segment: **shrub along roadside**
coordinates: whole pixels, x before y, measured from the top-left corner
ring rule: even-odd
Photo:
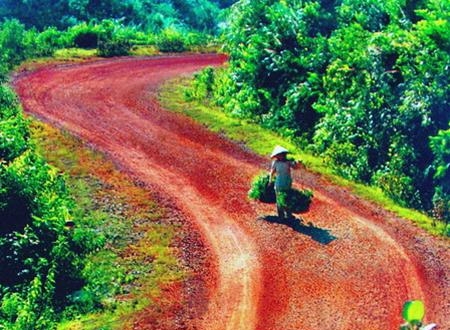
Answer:
[[[209,52],[218,50],[217,38],[201,32],[172,27],[164,29],[157,34],[140,30],[138,27],[124,25],[118,20],[104,20],[100,22],[81,23],[71,27],[64,31],[60,31],[54,28],[49,28],[39,33],[34,29],[26,30],[23,24],[16,20],[8,20],[0,23],[0,82],[7,81],[8,72],[24,61],[30,59],[51,57],[56,53],[72,60],[73,56],[67,53],[74,53],[73,48],[78,49],[75,53],[75,57],[80,57],[80,53],[86,53],[82,55],[106,57],[133,55],[153,55],[158,52],[180,52],[184,51],[201,52]]]
[[[68,302],[68,295],[84,286],[84,279],[81,273],[88,253],[101,245],[96,235],[91,235],[82,229],[73,232],[67,229],[66,222],[72,219],[73,204],[63,178],[57,169],[48,164],[36,151],[29,132],[28,123],[23,117],[17,99],[9,88],[1,85],[0,90],[0,247],[0,324],[6,329],[52,329],[55,317]]]
[[[165,108],[173,111],[182,113],[191,117],[201,123],[205,124],[211,131],[223,133],[231,139],[243,144],[258,154],[263,155],[268,155],[275,144],[284,145],[290,150],[295,150],[293,157],[301,160],[310,170],[323,175],[329,180],[334,183],[351,189],[353,193],[367,200],[372,201],[402,217],[410,220],[435,235],[450,235],[450,225],[436,221],[424,214],[417,211],[400,206],[387,196],[379,189],[347,180],[335,175],[330,167],[326,165],[323,159],[312,155],[299,148],[288,139],[280,136],[271,131],[253,123],[247,120],[237,118],[223,112],[221,108],[213,105],[201,97],[199,101],[195,96],[199,89],[199,82],[192,79],[180,78],[167,82],[160,91],[160,100]]]

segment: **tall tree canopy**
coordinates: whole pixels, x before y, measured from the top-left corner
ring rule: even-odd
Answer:
[[[45,0],[2,0],[0,4],[0,17],[19,19],[27,28],[34,27],[40,30],[50,26],[54,26],[62,29],[83,21],[109,19],[121,19],[125,22],[151,29],[162,28],[169,24],[177,24],[200,30],[212,31],[216,29],[221,9],[231,6],[235,1],[231,0],[105,0],[59,0],[55,1]]]

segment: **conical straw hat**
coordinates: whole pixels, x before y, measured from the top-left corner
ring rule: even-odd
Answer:
[[[270,156],[271,158],[277,155],[284,153],[288,153],[289,151],[283,147],[282,147],[278,145],[277,144],[274,149]]]

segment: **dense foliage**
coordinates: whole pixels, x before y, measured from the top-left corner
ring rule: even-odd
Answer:
[[[71,302],[71,294],[82,287],[84,283],[83,273],[85,255],[102,244],[101,237],[80,229],[70,230],[65,224],[73,220],[71,212],[73,204],[66,187],[64,178],[37,153],[30,137],[28,122],[23,116],[16,96],[6,83],[9,70],[27,58],[49,54],[58,46],[52,36],[60,34],[55,30],[49,29],[40,34],[33,30],[27,30],[16,20],[3,22],[0,26],[0,270],[0,329],[52,329],[55,315]]]
[[[190,29],[212,32],[216,31],[220,18],[221,9],[228,7],[235,1],[229,0],[60,0],[56,1],[50,0],[1,0],[0,5],[0,17],[15,18],[25,24],[27,28],[36,27],[39,31],[51,27],[62,29],[87,21],[109,19],[122,20],[124,24],[138,26],[143,30],[150,30],[157,32],[173,25]]]
[[[273,182],[270,182],[270,177],[267,173],[263,173],[253,178],[250,189],[248,192],[248,198],[259,201],[265,203],[276,203],[276,197]]]
[[[290,137],[302,146],[324,157],[339,174],[347,178],[381,187],[388,195],[403,205],[429,211],[434,210],[448,221],[450,208],[449,179],[449,152],[450,88],[448,71],[450,64],[450,1],[444,0],[405,1],[400,0],[378,1],[369,0],[315,1],[303,1],[267,0],[255,1],[241,0],[234,6],[225,40],[230,57],[229,68],[211,78],[211,72],[199,76],[200,84],[229,112],[240,117],[251,118]]]
[[[15,96],[9,88],[2,84],[0,88],[0,265],[2,271],[0,275],[0,328],[9,329],[52,329],[53,314],[68,303],[68,295],[82,286],[83,255],[89,251],[96,243],[77,229],[73,232],[66,227],[66,221],[71,220],[70,212],[72,205],[62,176],[36,153],[29,138],[28,124],[22,115]]]
[[[295,188],[291,188],[290,190],[277,193],[277,204],[281,206],[285,209],[292,213],[303,213],[308,211],[313,197],[312,191],[308,190],[299,190]]]

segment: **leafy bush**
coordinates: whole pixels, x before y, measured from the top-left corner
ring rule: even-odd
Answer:
[[[15,326],[10,329],[48,329],[53,317],[48,312],[59,306],[64,306],[67,294],[82,285],[80,269],[82,262],[79,258],[88,251],[83,244],[77,246],[72,239],[71,233],[64,228],[65,223],[69,216],[70,199],[61,176],[30,149],[29,149],[9,163],[0,165],[0,186],[5,188],[0,191],[2,203],[0,207],[1,231],[0,244],[0,266],[2,270],[0,285],[6,289],[6,300],[10,296],[21,297],[21,306],[16,314],[12,314],[11,309],[6,317],[13,320]],[[77,284],[75,289],[73,283]]]
[[[88,23],[84,22],[74,26],[68,29],[68,33],[73,44],[77,47],[89,49],[97,48],[101,40],[102,41],[108,41],[112,39],[117,31],[123,27],[118,21],[110,20],[103,20],[99,23],[93,21]]]
[[[71,209],[73,205],[63,177],[31,148],[34,142],[30,141],[28,123],[24,118],[13,91],[0,84],[0,270],[0,324],[8,329],[52,329],[55,313],[67,306],[69,294],[83,286],[84,282],[82,271],[85,263],[85,255],[99,246],[99,241],[82,230],[76,230],[77,236],[65,228],[65,222],[71,218]]]
[[[173,28],[167,28],[161,32],[157,41],[157,46],[161,52],[182,52],[186,50],[185,40],[184,39],[183,34],[179,31]]]
[[[0,159],[5,162],[9,162],[24,152],[28,147],[28,128],[26,120],[23,117],[19,109],[16,96],[14,94],[9,88],[4,85],[0,85]]]
[[[151,40],[151,38],[142,33],[138,33],[136,28],[124,26],[120,21],[114,20],[102,20],[99,24],[92,22],[88,24],[84,23],[75,26],[69,29],[68,32],[72,39],[75,46],[88,49],[97,48],[100,56],[108,57],[117,56],[128,55],[132,46],[132,40],[134,42],[143,44],[147,40]]]
[[[2,84],[6,82],[8,78],[8,72],[9,74],[8,66],[7,64],[1,61],[0,62],[0,84]],[[1,47],[0,50],[1,52]]]
[[[96,237],[91,237],[81,230],[77,229],[77,236],[65,228],[65,222],[70,219],[71,202],[63,178],[32,150],[28,149],[10,162],[0,164],[0,223],[0,266],[2,270],[0,277],[0,288],[4,287],[5,295],[0,297],[3,306],[12,297],[20,298],[21,303],[15,315],[11,309],[4,315],[0,312],[0,320],[9,319],[17,326],[9,329],[49,329],[52,318],[48,311],[61,310],[68,302],[68,295],[82,287],[84,282],[82,271],[85,262],[84,255],[97,248],[101,242],[95,243]],[[28,290],[41,290],[33,299]]]
[[[257,176],[252,180],[251,187],[248,193],[248,197],[254,200],[257,200],[264,203],[275,203],[276,199],[274,187],[273,183],[269,183],[270,176],[264,173]]]
[[[152,45],[156,43],[156,35],[142,30],[142,28],[138,26],[130,25],[126,25],[120,24],[118,27],[116,23],[116,28],[113,34],[115,38],[123,40],[128,40],[131,44],[136,45]]]
[[[57,50],[69,46],[70,42],[67,37],[66,33],[59,31],[55,27],[50,27],[39,33],[36,32],[36,38],[35,36],[36,45],[35,56],[51,56]]]
[[[110,40],[101,40],[98,45],[98,51],[99,55],[105,57],[122,56],[129,55],[131,47],[131,43],[127,40],[123,39],[114,39]]]
[[[13,330],[45,330],[54,329],[55,325],[53,321],[54,317],[54,312],[50,304],[51,296],[47,287],[52,286],[52,276],[47,277],[44,281],[40,276],[36,276],[31,282],[29,287],[25,289],[23,294],[7,292],[4,296],[0,296],[2,303],[0,307],[0,315],[1,325],[5,327],[4,329]]]
[[[6,81],[4,76],[7,71],[27,59],[34,57],[45,56],[49,56],[53,54],[55,50],[68,46],[72,42],[67,37],[66,33],[61,32],[53,28],[48,28],[41,32],[39,32],[34,29],[26,30],[23,24],[15,20],[9,20],[0,24],[0,82]]]
[[[0,24],[0,63],[2,62],[6,64],[10,68],[18,64],[25,59],[30,56],[30,51],[34,48],[29,45],[32,40],[28,40],[27,37],[25,28],[19,21],[15,20],[9,20]]]
[[[199,72],[194,74],[194,78],[193,83],[191,89],[187,90],[185,96],[190,99],[201,100],[207,98],[211,98],[215,87],[215,72],[212,67],[208,67]]]
[[[90,49],[97,48],[98,44],[99,37],[101,33],[101,29],[98,25],[92,24],[81,23],[70,28],[67,31],[72,44],[77,47],[81,48]]]
[[[433,211],[436,218],[441,220],[448,224],[450,223],[450,128],[448,129],[439,131],[437,135],[430,138],[431,140],[430,144],[434,155],[434,161],[433,166],[435,170],[434,178],[435,182],[435,190],[433,198]]]
[[[98,44],[99,32],[87,31],[85,32],[80,32],[75,35],[73,41],[75,46],[80,48],[89,49],[97,48]]]
[[[218,39],[211,35],[207,34],[203,32],[189,31],[191,32],[186,33],[184,37],[185,47],[191,51],[202,52],[212,52],[216,51],[220,48],[220,44],[218,41]]]

